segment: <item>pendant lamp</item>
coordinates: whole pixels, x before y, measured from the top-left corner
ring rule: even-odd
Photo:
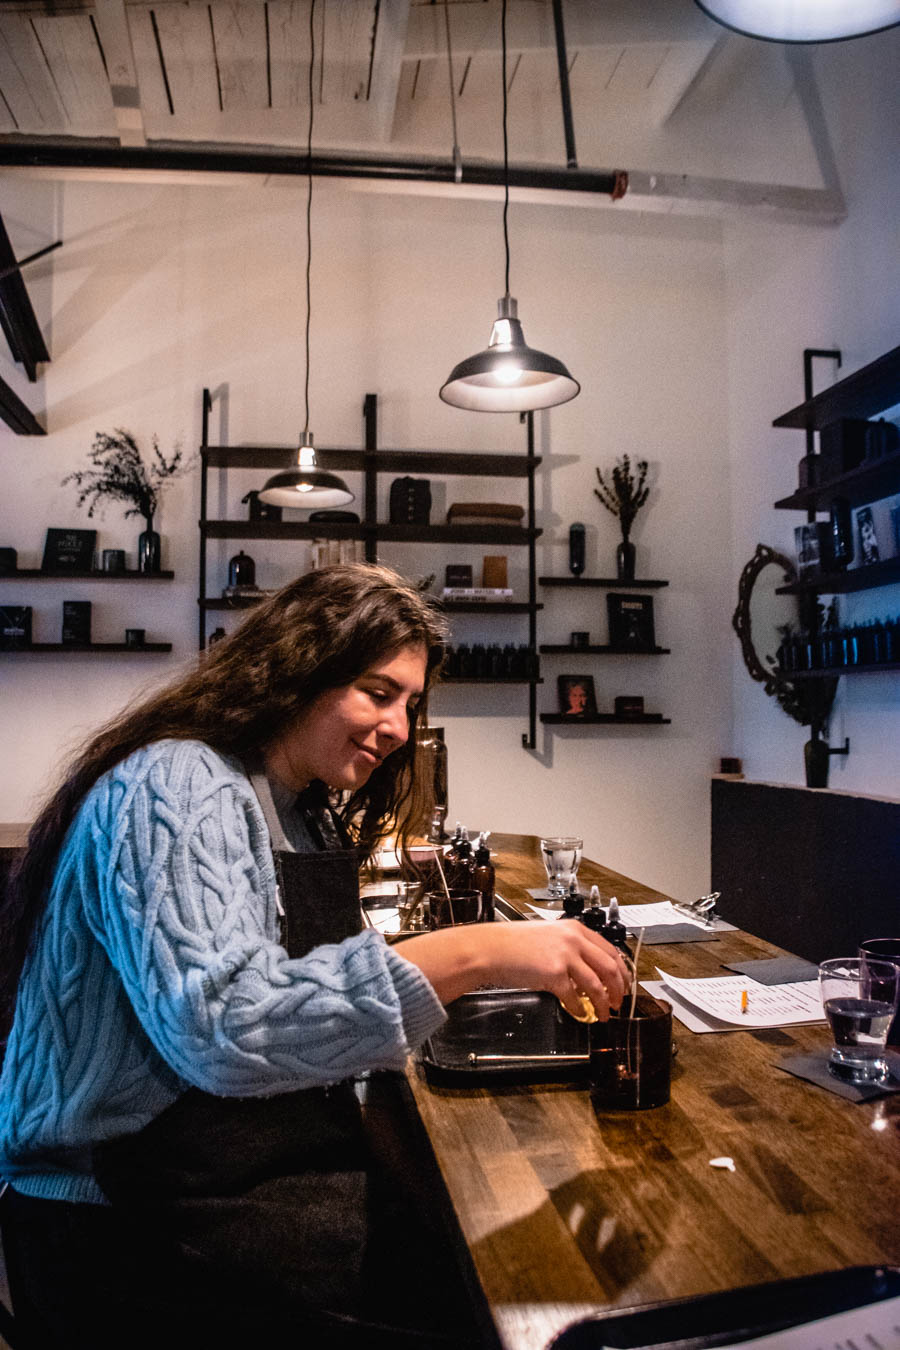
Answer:
[[[722,25],[750,37],[789,43],[809,43],[837,41],[874,33],[900,24],[900,0],[694,0],[699,8]]]
[[[309,387],[311,296],[311,221],[312,187],[311,155],[314,107],[315,28],[314,23],[316,0],[311,0],[309,16],[310,53],[308,78],[309,98],[309,114],[307,148],[308,175],[306,220],[307,252],[306,272],[305,387],[304,391],[305,419],[298,446],[296,467],[279,472],[268,479],[259,495],[259,500],[270,505],[299,509],[330,509],[342,507],[353,501],[355,497],[341,477],[318,466],[312,433],[309,429]]]
[[[498,316],[494,323],[487,349],[458,363],[440,390],[440,398],[450,405],[469,410],[489,412],[519,412],[551,407],[572,400],[580,391],[580,385],[558,359],[528,346],[517,313],[517,301],[509,292],[510,257],[508,227],[509,185],[508,160],[508,110],[506,30],[507,0],[503,0],[501,25],[502,43],[504,186],[503,222],[506,265],[506,292],[498,303]]]

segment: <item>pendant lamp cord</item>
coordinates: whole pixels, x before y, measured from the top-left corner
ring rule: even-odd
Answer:
[[[307,181],[306,230],[307,253],[306,262],[306,313],[305,346],[304,437],[309,430],[310,341],[311,303],[311,216],[313,181],[312,168],[312,142],[314,118],[315,14],[316,0],[311,0],[309,14],[309,37],[310,49],[308,75],[308,85],[309,107],[307,145]]]
[[[508,222],[509,194],[508,133],[507,47],[507,0],[503,0],[501,18],[502,60],[503,104],[503,143],[504,165],[504,199],[503,222],[505,253],[505,295],[510,296],[510,256]]]

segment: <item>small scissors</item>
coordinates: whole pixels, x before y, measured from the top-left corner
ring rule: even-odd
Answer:
[[[673,908],[694,919],[699,919],[708,927],[713,927],[717,916],[715,909],[716,903],[720,896],[721,892],[713,892],[702,897],[693,902],[683,902],[673,901]]]

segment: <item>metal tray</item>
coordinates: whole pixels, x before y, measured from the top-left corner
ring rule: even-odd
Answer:
[[[448,1007],[448,1022],[422,1046],[421,1056],[428,1081],[446,1085],[467,1085],[487,1079],[507,1082],[566,1081],[587,1077],[588,1028],[566,1014],[554,995],[539,991],[498,989],[465,994]],[[481,1058],[498,1054],[522,1057],[505,1063]]]
[[[632,1310],[615,1310],[573,1323],[551,1341],[547,1350],[634,1350],[639,1346],[658,1350],[705,1350],[768,1335],[808,1322],[900,1295],[900,1268],[892,1266],[858,1266],[696,1297],[652,1304]]]

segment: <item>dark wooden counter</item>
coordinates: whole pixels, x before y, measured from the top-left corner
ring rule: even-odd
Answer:
[[[829,1042],[825,1026],[695,1035],[676,1022],[672,1096],[668,1106],[644,1112],[595,1114],[587,1092],[571,1085],[451,1089],[429,1087],[419,1065],[409,1071],[412,1090],[502,1344],[510,1350],[537,1350],[568,1322],[597,1309],[629,1306],[861,1264],[900,1261],[900,1094],[867,1104],[850,1103],[774,1068],[778,1058],[794,1050],[823,1049]],[[682,977],[721,974],[721,961],[778,954],[777,948],[738,931],[713,942],[651,947],[640,956],[640,976],[652,979],[656,964]],[[530,837],[494,836],[500,894],[522,900],[525,886],[544,883],[538,840]],[[578,877],[627,904],[667,898],[586,860]],[[724,1155],[734,1159],[735,1173],[711,1168],[710,1159]]]

